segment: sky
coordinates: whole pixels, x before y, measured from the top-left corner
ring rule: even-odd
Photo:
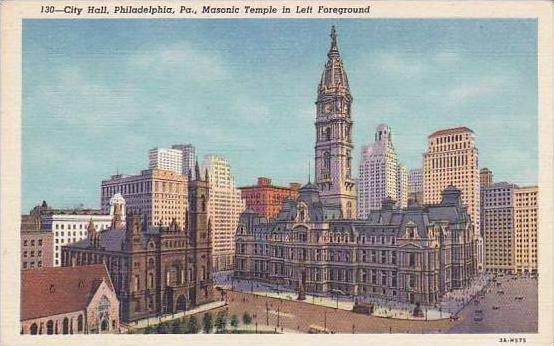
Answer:
[[[189,143],[196,145],[200,162],[205,154],[219,154],[228,159],[238,186],[254,184],[258,176],[272,177],[274,183],[307,182],[309,169],[313,170],[315,105],[318,84],[327,58],[330,26],[337,25],[338,43],[354,100],[352,105],[354,153],[354,167],[358,165],[361,147],[373,141],[375,128],[381,123],[388,123],[400,161],[410,168],[420,167],[427,143],[427,136],[437,129],[466,126],[475,131],[481,167],[492,169],[496,181],[508,181],[523,185],[536,184],[538,170],[536,20],[450,19],[276,20],[23,20],[22,206],[24,213],[43,200],[56,207],[100,207],[100,182],[116,173],[137,174],[148,166],[147,149]]]

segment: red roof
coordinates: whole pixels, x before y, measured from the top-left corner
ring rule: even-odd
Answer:
[[[430,135],[427,137],[432,137],[444,135],[455,134],[468,132],[473,133],[475,132],[467,127],[457,127],[455,128],[445,129],[436,131],[434,132]]]
[[[48,267],[25,270],[21,271],[21,321],[42,317],[84,310],[97,290],[103,280],[104,280],[113,291],[113,286],[106,268],[104,264],[70,267]]]

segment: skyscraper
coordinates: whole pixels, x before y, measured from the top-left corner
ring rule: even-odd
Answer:
[[[187,210],[188,202],[188,181],[187,177],[173,171],[162,170],[158,169],[153,169],[149,170],[143,170],[140,175],[129,176],[120,174],[114,175],[109,179],[101,181],[101,205],[103,213],[107,213],[110,209],[110,201],[117,192],[125,199],[126,209],[130,212],[142,214],[145,218],[146,225],[163,225],[168,226],[174,217],[178,224],[183,225],[185,221],[185,214]]]
[[[382,203],[385,198],[389,197],[396,201],[399,207],[407,207],[407,168],[399,163],[395,149],[392,142],[391,130],[389,126],[385,124],[380,124],[376,130],[373,144],[362,147],[362,155],[360,163],[357,198],[358,210],[358,217],[365,219],[371,210],[381,210]]]
[[[475,144],[475,136],[473,131],[466,127],[460,127],[436,131],[428,137],[428,149],[424,156],[424,204],[438,203],[441,197],[440,192],[451,183],[462,191],[462,199],[467,208],[478,233],[480,229],[479,209],[480,205],[480,177],[478,165],[478,150]]]
[[[328,60],[325,66],[318,88],[318,94],[316,104],[316,119],[315,126],[316,132],[315,155],[315,182],[321,193],[322,203],[336,210],[335,214],[327,216],[338,218],[354,218],[356,214],[356,207],[355,182],[352,176],[352,132],[351,105],[352,101],[347,76],[339,52],[335,27],[331,29],[331,45],[328,54]]]
[[[514,225],[514,194],[517,189],[516,185],[504,182],[499,182],[486,187],[481,187],[481,226],[483,234],[484,252],[485,256],[484,269],[489,272],[506,272],[511,273],[514,268],[514,246],[515,242]]]
[[[195,171],[194,167],[196,158],[196,152],[195,147],[191,144],[178,144],[176,145],[172,145],[171,149],[167,148],[154,148],[149,150],[149,169],[155,169],[168,170],[188,177],[190,173],[192,179],[195,179]]]
[[[441,196],[441,191],[449,185],[453,185],[462,191],[462,200],[468,211],[475,229],[474,233],[477,237],[478,268],[482,271],[484,258],[480,224],[480,178],[478,160],[478,150],[476,146],[474,132],[465,126],[437,131],[428,136],[428,148],[424,156],[424,204],[432,204],[440,202]]]
[[[410,169],[408,176],[408,187],[409,197],[415,201],[421,204],[423,203],[423,169],[418,168],[416,169]]]
[[[408,201],[408,171],[406,166],[398,162],[397,169],[397,203],[400,208],[404,208],[407,207]]]
[[[493,173],[487,168],[482,168],[480,171],[480,184],[481,188],[490,186],[493,182]]]
[[[220,271],[232,269],[234,261],[235,247],[235,241],[234,237],[238,223],[239,216],[245,210],[245,204],[241,197],[241,191],[236,188],[230,165],[226,159],[220,156],[212,155],[208,155],[204,157],[203,167],[207,171],[209,180],[210,198],[208,202],[208,212],[209,218],[213,232],[213,259],[214,271]]]
[[[149,150],[149,169],[156,169],[172,171],[179,174],[182,174],[182,155],[180,150],[171,149],[165,148],[154,148]]]
[[[196,179],[195,173],[196,151],[195,147],[191,144],[180,144],[176,145],[172,145],[172,149],[181,151],[181,158],[182,174],[186,176],[190,175],[193,180]]]
[[[537,273],[537,261],[538,257],[537,250],[538,224],[538,186],[529,186],[516,189],[515,194],[515,261],[515,270],[519,273]]]

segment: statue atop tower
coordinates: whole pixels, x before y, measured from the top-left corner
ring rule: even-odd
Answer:
[[[327,55],[328,59],[325,65],[319,85],[316,103],[316,120],[315,124],[316,132],[315,155],[315,182],[320,191],[322,201],[325,206],[340,210],[339,218],[354,218],[356,214],[356,205],[355,184],[352,174],[352,131],[351,106],[353,99],[350,93],[347,75],[341,59],[337,41],[337,35],[334,25],[330,33],[331,45]]]

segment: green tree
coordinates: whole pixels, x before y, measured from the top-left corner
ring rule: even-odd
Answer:
[[[185,322],[185,321],[174,320],[172,327],[172,333],[175,334],[186,334],[187,332],[187,326]]]
[[[203,329],[205,334],[211,333],[211,332],[213,328],[213,321],[211,313],[207,312],[209,313],[204,314],[203,321]]]
[[[199,332],[199,327],[198,322],[195,315],[194,317],[194,315],[190,317],[187,323],[187,332],[190,333],[195,334]]]
[[[232,327],[236,330],[237,329],[239,324],[239,320],[236,314],[233,314],[231,317],[230,323]]]
[[[143,332],[145,334],[154,334],[156,330],[157,329],[153,326],[149,326],[145,328]]]
[[[215,324],[216,328],[216,331],[219,333],[223,333],[226,331],[227,323],[227,316],[225,313],[221,312],[217,315]]]
[[[164,322],[163,322],[159,324],[157,328],[157,333],[160,334],[169,334],[171,330],[171,329],[168,323]]]
[[[242,318],[243,319],[243,323],[246,325],[248,325],[252,323],[252,317],[249,313],[245,312]]]

